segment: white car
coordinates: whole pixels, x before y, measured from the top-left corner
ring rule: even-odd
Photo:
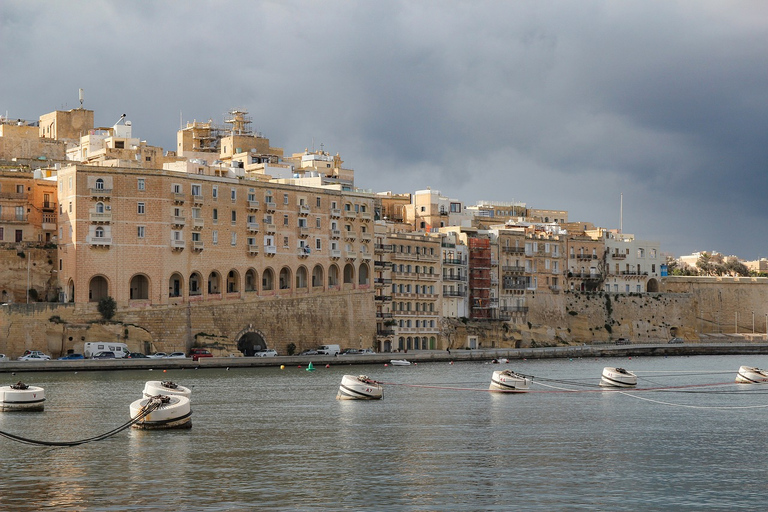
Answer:
[[[37,353],[32,353],[21,357],[17,360],[22,361],[46,361],[51,359],[49,355]]]
[[[163,352],[159,352],[146,356],[149,358],[153,358],[157,359],[166,358],[167,356],[167,354]]]
[[[275,349],[268,349],[267,350],[263,350],[255,352],[254,356],[257,357],[274,357],[278,355]]]
[[[184,359],[186,358],[186,354],[183,352],[174,352],[170,354],[169,354],[166,356],[167,358]]]
[[[9,360],[7,356],[4,354],[0,354],[0,362],[7,362]]]

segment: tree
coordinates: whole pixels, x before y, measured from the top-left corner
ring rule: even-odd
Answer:
[[[99,312],[102,316],[104,320],[110,320],[115,314],[117,309],[117,305],[115,300],[111,296],[107,296],[99,299],[97,308]]]
[[[727,273],[733,276],[749,276],[750,272],[744,263],[740,261],[737,257],[733,256],[729,256],[726,260],[724,266]]]

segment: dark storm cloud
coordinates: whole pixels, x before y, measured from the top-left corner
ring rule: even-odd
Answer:
[[[110,125],[125,111],[133,122],[135,135],[172,150],[180,118],[222,121],[224,112],[234,106],[250,110],[256,128],[289,153],[313,146],[341,154],[363,188],[406,192],[429,187],[470,203],[480,199],[527,202],[532,207],[568,209],[571,218],[613,228],[620,224],[619,196],[624,193],[624,231],[662,242],[662,249],[681,254],[713,249],[750,258],[766,255],[765,239],[768,210],[763,206],[768,156],[764,139],[768,122],[767,9],[762,2],[297,2],[4,2],[0,8],[0,72],[0,111],[30,119],[53,109],[77,107],[77,88],[86,88],[86,106],[96,111],[96,124]]]

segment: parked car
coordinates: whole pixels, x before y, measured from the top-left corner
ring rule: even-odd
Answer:
[[[124,357],[132,359],[145,358],[150,357],[142,353],[134,352],[130,352]]]
[[[318,355],[318,351],[314,349],[309,349],[300,353],[299,355],[305,356],[306,355]]]
[[[84,359],[84,355],[79,353],[72,353],[66,355],[59,358],[59,360],[80,360]]]
[[[191,349],[189,354],[193,361],[197,361],[201,358],[210,357],[214,356],[206,349],[198,348]]]
[[[361,351],[357,349],[353,349],[349,348],[348,349],[344,349],[339,355],[356,355],[360,354]]]
[[[174,352],[172,353],[167,355],[167,358],[184,359],[186,358],[186,354],[183,352]]]
[[[164,352],[157,352],[146,357],[156,359],[166,358],[167,356],[168,355]]]
[[[52,359],[48,355],[41,353],[34,353],[34,352],[27,355],[23,356],[18,359],[20,361],[46,361]],[[39,351],[34,351],[37,352]]]
[[[4,354],[0,354],[0,362],[7,362],[9,360],[7,356]]]
[[[115,353],[111,351],[103,351],[96,353],[93,357],[93,359],[115,359],[116,357]]]
[[[670,344],[679,344],[684,343],[684,341],[683,339],[678,337],[674,337],[667,342]]]
[[[273,349],[266,349],[268,350],[263,350],[255,352],[254,356],[257,357],[274,357],[278,355],[278,353]]]
[[[363,349],[358,352],[362,355],[370,355],[375,354],[377,353],[373,350],[369,348],[365,348],[367,349]]]
[[[631,344],[631,341],[626,338],[620,337],[622,338],[618,338],[615,343],[617,345],[627,345]]]

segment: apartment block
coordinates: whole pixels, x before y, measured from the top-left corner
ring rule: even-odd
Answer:
[[[620,233],[616,230],[597,229],[586,233],[596,240],[602,239],[605,245],[606,259],[606,277],[604,287],[605,292],[620,293],[641,293],[658,291],[658,280],[663,262],[660,257],[659,242],[638,240],[631,234]]]

